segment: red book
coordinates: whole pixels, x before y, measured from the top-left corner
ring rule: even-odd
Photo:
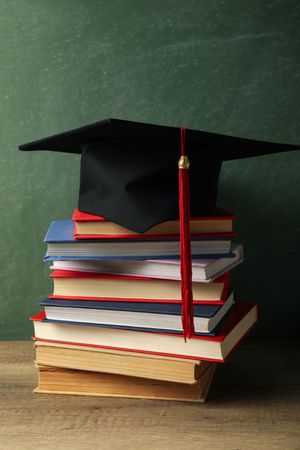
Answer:
[[[78,239],[121,238],[151,239],[152,238],[161,239],[179,236],[179,220],[166,221],[156,225],[151,228],[143,234],[132,231],[122,226],[108,220],[102,217],[82,212],[75,208],[72,218],[74,225],[74,238]],[[208,217],[190,218],[190,225],[191,235],[195,237],[200,237],[207,234],[219,237],[235,237],[232,226],[232,222],[236,218],[232,213],[220,208],[216,208],[214,214]]]
[[[30,318],[34,321],[35,335],[34,340],[64,344],[74,344],[86,347],[95,347],[136,352],[146,354],[152,354],[190,359],[206,360],[218,362],[224,362],[240,343],[254,327],[257,321],[257,305],[252,302],[239,302],[225,321],[217,336],[195,336],[185,342],[183,335],[177,334],[126,330],[126,329],[109,328],[70,323],[61,321],[51,321],[46,319],[44,311]]]
[[[51,298],[77,299],[86,300],[140,302],[160,302],[181,303],[181,282],[178,280],[170,280],[120,275],[103,274],[92,272],[80,272],[64,270],[54,270],[50,275],[54,282],[54,290]],[[209,283],[193,282],[194,303],[222,304],[226,301],[230,278],[230,271]]]

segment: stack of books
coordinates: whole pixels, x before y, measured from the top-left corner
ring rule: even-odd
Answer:
[[[231,243],[234,237],[233,226],[234,215],[218,208],[211,217],[194,218],[190,220],[193,276],[192,284],[193,292],[195,336],[185,340],[182,333],[181,312],[181,294],[179,240],[179,221],[168,221],[155,226],[142,235],[97,216],[75,211],[71,221],[53,221],[45,238],[48,247],[45,260],[51,263],[51,276],[54,286],[52,294],[41,302],[45,310],[33,317],[35,331],[36,361],[39,373],[39,383],[36,392],[178,400],[203,402],[206,398],[216,367],[216,363],[224,362],[257,322],[257,309],[255,303],[236,302],[230,284],[230,271],[244,260],[242,245]]]

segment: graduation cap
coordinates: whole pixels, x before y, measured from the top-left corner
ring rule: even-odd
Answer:
[[[19,150],[47,150],[81,154],[81,167],[79,201],[78,207],[81,211],[101,216],[139,233],[143,233],[156,224],[168,220],[180,218],[180,232],[183,322],[183,328],[186,336],[193,335],[193,311],[191,285],[191,258],[189,228],[189,216],[198,217],[211,214],[215,207],[217,196],[217,187],[222,161],[238,159],[293,150],[298,150],[300,146],[253,140],[187,129],[114,119],[106,120],[19,146]],[[189,156],[191,165],[185,152],[185,147]]]

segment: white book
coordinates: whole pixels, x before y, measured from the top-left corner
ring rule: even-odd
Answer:
[[[32,318],[35,330],[35,339],[44,341],[87,346],[98,346],[108,349],[114,349],[186,358],[214,360],[220,362],[224,361],[242,339],[250,331],[257,321],[257,308],[254,303],[238,301],[219,331],[217,336],[197,336],[185,340],[182,335],[177,335],[165,333],[148,332],[114,328],[107,328],[97,325],[90,325],[71,322],[52,321],[45,318],[44,312],[38,314]]]
[[[121,275],[127,275],[156,278],[180,280],[180,259],[173,259],[171,260],[143,260],[139,261],[133,260],[112,260],[94,261],[72,260],[60,260],[54,261],[50,267],[52,269],[102,273]],[[191,279],[195,282],[210,282],[243,262],[243,247],[239,244],[232,244],[231,251],[235,255],[231,258],[205,259],[193,259],[192,264],[193,274]]]

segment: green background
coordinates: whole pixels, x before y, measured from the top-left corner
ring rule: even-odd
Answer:
[[[79,157],[45,152],[22,153],[17,150],[19,144],[110,117],[190,127],[215,132],[289,143],[300,143],[299,119],[300,37],[300,5],[298,1],[276,0],[227,1],[87,0],[1,0],[0,29],[0,88],[1,92],[0,131],[1,182],[0,186],[1,246],[0,270],[1,284],[0,314],[2,339],[29,338],[33,332],[28,316],[38,310],[37,302],[50,291],[49,270],[42,260],[45,250],[43,238],[51,220],[69,218],[76,205],[79,181]],[[236,229],[245,248],[245,263],[235,270],[233,282],[239,299],[257,301],[260,306],[260,324],[256,332],[259,337],[281,338],[295,336],[299,318],[299,219],[300,215],[299,186],[300,158],[298,152],[287,153],[223,164],[219,193],[219,204],[238,214]]]

